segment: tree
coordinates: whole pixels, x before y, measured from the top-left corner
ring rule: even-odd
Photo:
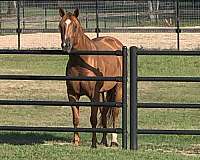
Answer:
[[[7,14],[16,14],[17,9],[16,2],[17,1],[8,1],[8,7]]]
[[[159,0],[150,0],[148,1],[149,11],[149,16],[152,21],[155,21],[156,19],[156,22],[159,18],[158,14],[159,8],[159,3],[160,5]]]

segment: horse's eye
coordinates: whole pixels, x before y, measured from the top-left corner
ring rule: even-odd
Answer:
[[[77,26],[74,26],[73,28],[73,32],[76,32],[77,30]]]
[[[63,30],[61,25],[59,23],[59,31],[62,32],[62,30]]]

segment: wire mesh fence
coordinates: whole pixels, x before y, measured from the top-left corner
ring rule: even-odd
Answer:
[[[18,49],[31,48],[36,48],[40,49],[49,48],[60,48],[60,38],[58,32],[58,23],[60,18],[57,10],[61,7],[68,11],[72,12],[76,8],[80,8],[80,14],[79,19],[83,27],[91,39],[92,38],[96,37],[95,32],[100,31],[100,35],[113,35],[117,37],[127,46],[136,45],[141,48],[150,49],[181,49],[183,50],[198,49],[200,45],[199,43],[199,39],[191,44],[193,40],[200,31],[200,1],[196,1],[192,0],[188,1],[184,0],[115,0],[111,1],[105,0],[98,0],[94,1],[88,0],[70,0],[66,1],[62,0],[61,1],[55,0],[51,1],[45,0],[33,1],[26,0],[16,1],[0,1],[0,42],[1,40],[0,48]],[[140,37],[144,35],[142,43],[138,44],[138,39],[134,37]],[[129,33],[130,40],[123,33]],[[159,43],[163,41],[162,36],[167,45]],[[148,39],[153,39],[153,43]],[[6,38],[8,42],[5,41],[5,34]],[[159,35],[162,37],[158,39]]]

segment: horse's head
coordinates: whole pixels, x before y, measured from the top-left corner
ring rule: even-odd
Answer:
[[[61,46],[63,50],[68,52],[69,53],[73,47],[77,42],[76,38],[78,37],[78,32],[80,32],[80,24],[78,18],[77,20],[79,13],[79,8],[75,9],[74,13],[69,12],[65,12],[61,7],[59,10],[59,11],[61,18],[61,19],[59,23],[59,28],[61,35]]]

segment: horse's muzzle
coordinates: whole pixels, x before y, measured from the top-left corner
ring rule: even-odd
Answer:
[[[72,47],[72,42],[69,40],[65,40],[62,44],[61,42],[61,46],[63,51],[67,51],[69,53],[71,51]]]

